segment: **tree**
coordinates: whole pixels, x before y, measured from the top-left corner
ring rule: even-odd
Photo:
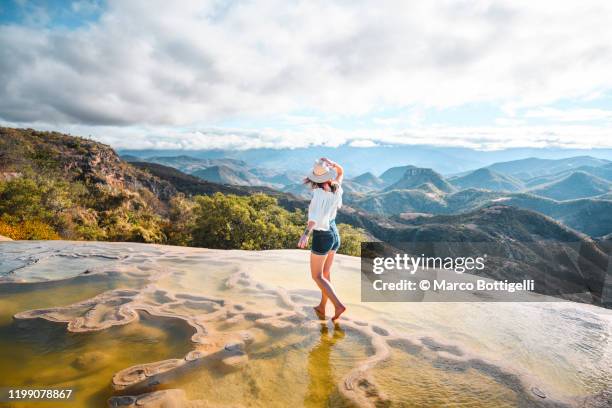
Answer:
[[[187,199],[183,194],[179,194],[171,198],[169,205],[169,212],[168,219],[165,226],[165,233],[167,237],[167,242],[174,245],[185,246],[192,245],[192,235],[196,221],[196,217],[195,212],[196,204],[193,200]]]
[[[344,254],[354,256],[361,256],[361,244],[365,239],[365,235],[363,230],[353,227],[347,224],[339,224],[338,227],[341,239],[341,245],[337,253]]]
[[[193,231],[193,245],[213,248],[230,249],[248,249],[252,250],[273,249],[293,247],[299,237],[304,220],[303,214],[299,211],[289,212],[278,205],[275,198],[262,194],[256,194],[248,196],[225,195],[217,193],[212,196],[197,196],[195,200],[197,204],[195,211],[196,216],[195,227]]]

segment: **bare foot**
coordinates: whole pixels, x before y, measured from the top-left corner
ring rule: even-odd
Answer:
[[[320,305],[312,308],[314,309],[314,310],[317,315],[320,319],[324,319],[325,317],[325,310],[323,307],[322,309]]]
[[[346,309],[346,307],[342,306],[338,307],[337,306],[335,310],[335,314],[332,318],[331,321],[335,323],[335,322]]]

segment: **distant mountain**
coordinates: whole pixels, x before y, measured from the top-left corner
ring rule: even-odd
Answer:
[[[455,188],[445,180],[443,176],[431,169],[427,168],[417,168],[412,166],[408,166],[401,178],[386,188],[386,190],[416,189],[429,184],[441,191],[447,193],[455,191]]]
[[[321,157],[329,157],[343,165],[347,175],[358,175],[367,171],[377,175],[392,167],[412,164],[418,167],[433,168],[443,174],[455,174],[488,166],[495,163],[531,157],[538,157],[546,159],[557,159],[572,156],[590,156],[612,159],[612,149],[579,149],[543,148],[518,148],[484,151],[466,148],[419,145],[406,145],[378,146],[367,148],[344,145],[337,147],[310,146],[303,148],[228,150],[123,150],[121,154],[130,154],[138,157],[187,155],[200,158],[231,158],[245,161],[255,167],[262,167],[276,169],[282,171],[292,170],[307,171],[312,165],[313,161]]]
[[[276,169],[272,169],[259,167],[249,167],[249,172],[263,182],[278,188],[284,186],[296,183],[301,183],[304,177],[304,173],[289,170],[285,171],[281,171]]]
[[[125,154],[127,155],[121,155],[120,158],[125,161],[128,162],[139,161],[143,160],[141,158],[133,155]]]
[[[282,171],[273,169],[254,167],[244,161],[230,158],[198,158],[186,155],[170,156],[153,156],[145,158],[138,158],[132,155],[127,155],[129,161],[146,162],[155,163],[175,168],[185,173],[192,174],[209,181],[220,183],[240,185],[263,186],[268,186],[276,188],[280,188],[286,185],[294,183],[300,180],[302,175],[294,171]]]
[[[143,161],[161,164],[167,166],[176,168],[186,173],[191,174],[198,170],[214,166],[219,166],[224,165],[236,170],[247,170],[248,166],[246,162],[239,160],[228,158],[205,159],[192,157],[187,155],[181,155],[177,156],[153,156],[138,160],[130,160],[133,161]]]
[[[406,212],[430,213],[435,214],[447,213],[447,204],[444,198],[435,195],[422,190],[414,189],[395,189],[363,195],[364,196],[345,195],[345,201],[351,205],[355,206],[368,212],[382,216],[389,216]]]
[[[565,171],[575,169],[582,166],[588,166],[599,167],[610,163],[610,161],[587,156],[577,156],[560,159],[543,159],[534,157],[523,159],[497,163],[488,166],[489,169],[502,174],[512,176],[523,180],[527,180],[536,177],[551,175]]]
[[[155,163],[143,162],[133,162],[132,165],[146,171],[151,174],[169,183],[178,191],[188,196],[201,195],[210,195],[219,192],[224,194],[249,195],[256,193],[263,193],[277,198],[280,205],[289,210],[297,208],[303,209],[307,207],[307,202],[291,194],[281,192],[265,186],[256,187],[221,184],[208,181],[202,179],[182,172],[174,168]]]
[[[467,189],[441,196],[430,194],[422,190],[395,190],[369,193],[364,195],[345,194],[344,200],[347,204],[373,214],[388,217],[396,216],[399,222],[414,218],[415,214],[424,215],[455,214],[469,212],[493,204],[502,204],[536,211],[551,217],[576,230],[595,237],[612,233],[612,200],[592,199],[584,199],[565,201],[561,202],[547,198],[525,193],[506,193],[475,189]]]
[[[372,191],[376,191],[378,189],[368,186],[355,182],[352,180],[345,180],[342,184],[343,189],[345,192],[361,194],[359,193],[367,193]]]
[[[575,171],[581,171],[603,179],[612,182],[612,162],[608,165],[600,166],[596,167],[592,166],[581,166],[571,170],[567,170],[551,175],[536,177],[525,181],[525,186],[528,188],[533,188],[542,185],[551,183],[551,182],[560,180]]]
[[[481,168],[466,175],[449,179],[449,182],[460,189],[477,188],[498,191],[521,191],[524,187],[523,183],[519,180],[513,177],[503,175],[494,171],[489,168]]]
[[[189,196],[194,195],[209,195],[218,192],[226,194],[246,195],[250,193],[247,189],[235,186],[210,182],[186,173],[172,167],[162,165],[157,163],[145,162],[131,162],[132,165],[145,171],[159,178],[168,182],[174,186],[176,190]]]
[[[292,194],[298,197],[301,197],[306,199],[310,199],[312,195],[311,190],[309,186],[302,183],[295,183],[284,186],[281,191]],[[344,193],[360,195],[366,193],[373,191],[372,189],[366,186],[347,180],[342,183],[342,186]]]
[[[612,192],[610,192],[596,197],[596,199],[601,200],[612,200]]]
[[[404,166],[392,167],[383,172],[379,177],[386,185],[390,185],[395,183],[399,181],[404,175],[408,169],[413,169],[418,168],[409,164]]]
[[[494,204],[501,204],[538,212],[554,219],[573,229],[594,237],[605,235],[612,232],[612,201],[597,199],[584,199],[564,201],[559,201],[527,193],[504,193],[470,189],[445,196],[448,213],[463,213]]]
[[[308,200],[311,196],[310,188],[306,185],[302,183],[294,183],[283,187],[281,191],[295,195],[297,197],[303,198]]]
[[[207,181],[224,184],[239,185],[262,185],[263,183],[254,175],[248,171],[236,169],[225,165],[218,165],[201,169],[194,172],[191,174],[193,175]]]
[[[447,193],[446,192],[441,190],[433,184],[431,182],[427,182],[418,186],[416,190],[422,191],[432,197],[439,197],[443,196]]]
[[[460,242],[464,248],[472,246],[476,252],[480,243],[486,247],[487,253],[486,267],[481,275],[498,280],[520,281],[522,279],[533,279],[538,292],[562,297],[568,299],[607,306],[602,304],[605,281],[608,265],[608,255],[593,241],[547,217],[532,211],[503,205],[493,205],[465,214],[428,217],[418,217],[406,222],[406,227],[390,230],[386,238],[387,242],[416,242],[420,243],[435,242],[436,255],[440,256],[444,253],[456,254],[453,243]]]
[[[583,171],[575,171],[560,179],[537,187],[530,190],[531,193],[561,201],[562,200],[569,200],[581,198],[595,197],[612,191],[612,183],[608,181],[592,175]]]
[[[370,172],[366,172],[350,180],[355,183],[368,187],[372,189],[377,189],[382,188],[385,184],[384,180],[377,177]]]

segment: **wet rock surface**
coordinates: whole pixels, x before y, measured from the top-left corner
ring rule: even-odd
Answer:
[[[172,388],[176,381],[204,370],[213,370],[220,376],[238,372],[244,376],[246,382],[252,381],[251,365],[260,359],[269,358],[291,351],[303,351],[304,345],[330,323],[317,317],[312,310],[313,295],[303,289],[286,289],[255,280],[247,267],[237,267],[210,285],[219,289],[203,294],[196,286],[192,292],[183,290],[195,285],[187,283],[182,287],[173,284],[176,280],[187,279],[184,270],[172,267],[171,261],[155,263],[156,257],[169,257],[162,248],[144,257],[136,251],[128,256],[110,251],[106,254],[98,248],[94,254],[109,257],[109,266],[95,268],[91,276],[103,279],[119,276],[129,278],[133,285],[106,290],[88,299],[65,305],[18,312],[14,316],[15,322],[44,320],[65,325],[67,332],[84,333],[108,330],[113,327],[127,326],[142,319],[169,319],[188,329],[190,349],[184,356],[134,365],[114,373],[111,380],[114,395],[107,401],[110,407],[129,407],[220,406],[207,401],[189,400],[184,390]],[[394,353],[401,352],[420,359],[434,369],[455,373],[476,372],[510,389],[523,406],[545,407],[580,406],[578,401],[565,398],[549,391],[534,377],[469,352],[460,343],[408,331],[402,331],[382,320],[374,322],[351,316],[350,311],[340,320],[339,327],[350,337],[367,346],[368,353],[360,357],[335,385],[335,397],[345,405],[372,407],[393,406],[394,396],[384,391],[374,375],[376,369],[392,362]],[[104,368],[109,360],[103,350],[79,355],[70,364],[74,369],[85,372]],[[223,296],[224,291],[234,291],[241,296]],[[195,275],[200,279],[214,279],[206,275]],[[199,262],[216,259],[200,256]],[[167,249],[181,255],[181,249]],[[281,342],[274,342],[279,338],[288,340]],[[182,257],[171,254],[176,260]]]

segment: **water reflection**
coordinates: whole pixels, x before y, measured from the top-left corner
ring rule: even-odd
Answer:
[[[308,368],[309,382],[304,402],[304,407],[315,407],[328,406],[332,395],[336,388],[336,384],[334,380],[330,358],[336,344],[342,340],[345,336],[344,332],[337,324],[331,334],[326,324],[322,324],[320,332],[320,340],[311,350],[308,357]]]

